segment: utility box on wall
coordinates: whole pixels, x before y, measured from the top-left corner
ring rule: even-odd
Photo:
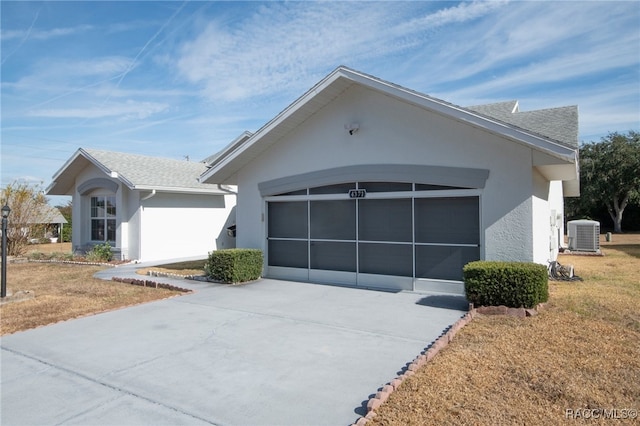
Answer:
[[[599,243],[600,223],[596,221],[588,220],[575,220],[567,222],[568,234],[568,249],[574,251],[579,251],[598,252],[600,249]]]

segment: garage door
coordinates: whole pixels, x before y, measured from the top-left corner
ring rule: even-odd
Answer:
[[[473,189],[399,182],[350,182],[333,185],[310,188],[267,197],[267,275],[274,277],[389,289],[449,291],[461,292],[462,268],[466,262],[480,259],[479,192]]]

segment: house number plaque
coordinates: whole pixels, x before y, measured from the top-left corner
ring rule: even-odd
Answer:
[[[356,198],[365,198],[366,196],[366,190],[364,189],[352,189],[350,190],[349,191],[349,197],[353,199]]]

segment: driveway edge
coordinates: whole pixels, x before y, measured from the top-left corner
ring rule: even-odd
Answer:
[[[419,354],[404,370],[404,372],[383,386],[367,403],[367,414],[357,419],[351,426],[363,426],[378,414],[374,411],[379,408],[400,385],[408,378],[414,375],[417,370],[432,359],[444,348],[452,341],[457,332],[469,323],[476,317],[478,313],[476,309],[471,309],[451,326],[426,349]]]

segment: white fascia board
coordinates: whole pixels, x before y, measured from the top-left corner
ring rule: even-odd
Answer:
[[[79,152],[88,160],[101,171],[110,177],[113,171],[107,167],[102,163],[96,159],[90,154],[86,151],[80,147]]]
[[[510,125],[478,114],[466,109],[403,87],[374,78],[351,70],[352,78],[359,83],[373,88],[398,99],[469,124],[486,130],[497,135],[505,136],[514,141],[549,154],[567,162],[575,162],[575,149],[570,148],[542,137],[537,136],[526,131],[515,128]]]
[[[227,153],[233,150],[243,143],[254,134],[248,131],[244,131],[241,135],[237,137],[231,142],[216,154],[211,156],[210,164],[215,164],[222,156],[227,155]],[[206,173],[204,171],[203,175]]]
[[[314,98],[317,94],[343,75],[344,69],[338,68],[314,86],[303,95],[292,103],[243,142],[239,144],[230,144],[227,151],[223,151],[211,164],[211,168],[202,174],[198,181],[205,182],[209,179],[219,170],[259,141],[262,137],[289,117],[294,112],[303,106],[309,101]]]
[[[82,150],[83,151],[80,147],[54,174],[52,178],[53,181],[55,182],[66,170],[81,154]]]
[[[78,158],[78,157],[82,155],[82,150],[80,147],[54,174],[52,177],[52,181],[45,190],[45,194],[49,195],[49,192],[53,190],[56,185],[57,185],[60,178],[67,170]]]
[[[153,191],[169,193],[194,194],[224,195],[231,194],[235,194],[235,192],[229,189],[224,188],[218,185],[214,188],[196,188],[174,187],[163,187],[147,185],[139,185],[131,188],[135,190],[146,191]]]
[[[576,162],[576,150],[501,122],[487,118],[463,108],[383,80],[343,67],[339,67],[296,100],[242,143],[236,146],[230,146],[229,150],[221,153],[211,165],[210,169],[201,175],[200,181],[204,183],[233,160],[259,141],[262,137],[289,117],[294,112],[307,103],[323,90],[340,78],[345,78],[354,82],[378,91],[392,97],[485,130],[526,146],[546,153],[566,162]]]

